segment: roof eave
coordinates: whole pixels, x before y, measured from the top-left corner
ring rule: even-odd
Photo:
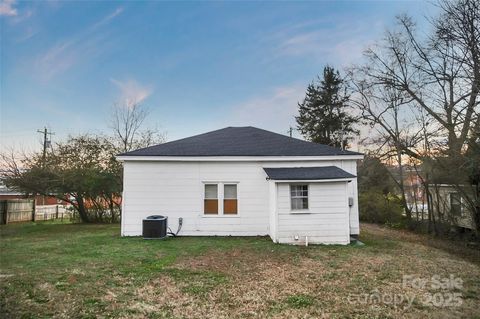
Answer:
[[[267,178],[267,180],[277,183],[311,183],[316,182],[314,183],[329,182],[350,182],[356,178],[356,177],[352,178],[346,178],[326,179],[279,179],[279,180]]]
[[[203,161],[207,162],[212,161],[230,162],[239,161],[260,161],[264,162],[273,161],[307,161],[330,160],[346,159],[347,160],[356,160],[365,158],[363,154],[340,154],[342,155],[310,156],[145,156],[123,155],[116,156],[116,159],[121,162],[132,161]]]

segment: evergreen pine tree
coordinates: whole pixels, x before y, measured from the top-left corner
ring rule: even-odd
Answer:
[[[354,134],[358,134],[358,131],[354,129],[354,125],[358,120],[358,118],[347,113],[348,103],[349,97],[346,92],[344,81],[340,76],[339,72],[329,66],[325,66],[323,73],[323,79],[318,78],[318,83],[311,83],[307,89],[305,98],[303,102],[298,104],[299,108],[299,116],[296,117],[297,127],[303,136],[310,141],[337,147],[347,146],[348,142]]]

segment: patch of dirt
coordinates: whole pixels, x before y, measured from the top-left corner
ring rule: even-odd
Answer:
[[[454,244],[421,235],[364,224],[361,229],[369,244],[359,247],[312,246],[287,249],[283,247],[270,245],[253,248],[240,239],[233,249],[217,249],[215,245],[200,255],[179,258],[165,269],[160,267],[145,274],[145,264],[153,260],[150,255],[145,257],[145,263],[138,263],[129,271],[120,271],[113,262],[106,261],[105,265],[77,269],[78,265],[72,265],[69,272],[62,268],[48,278],[45,273],[33,274],[18,272],[12,277],[0,277],[2,285],[8,293],[2,294],[1,306],[7,305],[10,312],[5,317],[21,317],[33,314],[57,318],[103,317],[122,318],[327,318],[359,317],[368,318],[467,318],[480,316],[480,266],[472,258],[457,258],[461,252],[453,253]],[[463,303],[457,307],[441,307],[422,304],[423,295],[437,291],[426,287],[417,287],[402,284],[403,275],[412,275],[417,278],[428,279],[435,275],[445,278],[451,275],[463,279],[463,287],[456,292],[461,293]],[[396,304],[375,302],[384,297],[402,296],[409,299]],[[371,299],[365,303],[364,296]],[[292,304],[291,300],[300,301]]]
[[[214,318],[257,318],[261,317],[282,318],[331,318],[341,316],[355,316],[407,318],[434,318],[438,317],[449,318],[468,317],[478,314],[478,297],[465,298],[461,307],[453,308],[444,308],[421,304],[425,294],[429,293],[428,287],[420,288],[402,285],[403,275],[414,274],[420,278],[429,278],[433,275],[447,276],[451,274],[462,276],[467,273],[471,276],[480,277],[480,268],[470,262],[463,260],[453,261],[451,255],[444,251],[420,244],[416,239],[417,235],[413,236],[393,248],[375,249],[370,252],[368,247],[362,248],[354,248],[340,255],[330,248],[318,247],[309,250],[299,258],[283,258],[286,256],[266,255],[243,249],[234,249],[228,252],[212,250],[203,255],[178,260],[174,267],[190,271],[218,272],[226,276],[228,281],[215,287],[204,296],[191,295],[182,291],[182,283],[176,282],[165,274],[135,291],[135,299],[128,307],[146,316],[151,313],[164,313],[169,316],[191,318],[207,317]],[[286,305],[285,298],[296,295],[307,295],[315,300],[313,304],[301,309],[292,309]],[[401,295],[403,299],[399,304],[387,303],[364,303],[360,298],[365,297],[394,298]],[[396,232],[375,227],[373,235],[388,239],[395,239]],[[465,280],[466,290],[480,291],[480,282]],[[400,232],[399,237],[410,236]]]

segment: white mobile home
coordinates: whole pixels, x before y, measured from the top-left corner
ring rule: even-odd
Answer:
[[[429,186],[431,195],[430,199],[433,207],[433,212],[437,222],[456,226],[473,230],[475,230],[474,214],[471,208],[468,204],[464,194],[467,194],[472,197],[475,191],[475,186],[473,185],[467,186],[456,186],[452,184],[431,184]],[[457,189],[460,187],[463,189],[462,193]]]
[[[269,235],[275,243],[349,244],[351,235],[359,235],[359,224],[357,194],[356,161],[362,158],[362,154],[338,149],[285,136],[253,127],[229,127],[215,131],[118,155],[124,166],[124,181],[121,232],[123,236],[137,236],[142,234],[142,220],[149,215],[163,215],[168,217],[170,228],[176,229],[179,217],[184,220],[179,236],[257,236]]]

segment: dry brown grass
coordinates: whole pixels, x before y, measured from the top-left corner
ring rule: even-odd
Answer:
[[[183,254],[176,252],[170,263],[158,264],[173,251],[155,251],[154,260],[144,260],[139,264],[129,264],[135,271],[120,268],[115,271],[115,262],[110,267],[110,277],[101,272],[93,277],[92,270],[74,268],[65,275],[61,285],[45,282],[34,285],[33,292],[17,284],[19,273],[12,277],[1,277],[1,284],[18,285],[14,293],[16,302],[8,297],[2,302],[8,316],[45,314],[54,317],[175,318],[340,318],[348,317],[369,318],[471,318],[480,316],[480,274],[479,251],[465,248],[455,251],[455,243],[434,239],[421,235],[365,224],[362,228],[361,240],[365,241],[366,246],[327,246],[295,247],[275,245],[264,239],[221,238],[201,239],[175,239],[163,245],[174,245],[173,250],[181,251],[189,245],[203,245],[200,249]],[[455,276],[463,279],[463,289],[454,292],[461,293],[462,305],[455,307],[440,307],[422,304],[422,296],[439,291],[426,288],[402,287],[402,277],[410,274],[422,278]],[[353,301],[348,297],[373,293],[388,296],[398,295],[415,299],[410,306],[405,302],[396,305],[383,303],[365,303]],[[80,289],[91,289],[87,295],[80,293]],[[137,249],[146,242],[136,240]],[[2,269],[3,276],[14,272]],[[163,247],[157,242],[154,247]],[[441,293],[452,293],[449,289]]]
[[[389,247],[366,253],[365,248],[346,248],[304,249],[297,258],[282,254],[278,255],[238,249],[227,251],[212,251],[206,255],[180,259],[174,268],[191,271],[213,271],[222,273],[230,279],[228,283],[214,288],[204,296],[182,293],[182,289],[190,283],[173,281],[166,276],[162,276],[151,281],[137,291],[141,303],[133,302],[132,307],[141,312],[140,316],[165,311],[173,317],[197,318],[201,317],[222,318],[255,318],[260,317],[283,318],[306,318],[319,317],[330,318],[348,316],[369,317],[426,318],[447,318],[472,317],[478,314],[478,298],[480,271],[478,265],[467,261],[457,260],[448,253],[429,247],[431,239],[425,240],[424,236],[384,228],[373,225],[364,225],[364,231],[368,237],[377,240],[396,240],[400,237],[402,241],[396,242]],[[444,308],[423,306],[418,302],[408,309],[406,302],[397,306],[350,303],[346,297],[350,294],[374,292],[378,289],[379,293],[388,295],[399,294],[417,298],[430,291],[426,289],[402,288],[402,274],[413,274],[422,278],[429,278],[434,274],[444,277],[453,274],[465,279],[465,289],[474,292],[476,296],[469,295],[468,299],[464,299],[462,307]],[[313,304],[301,309],[292,309],[286,301],[288,296],[309,296],[314,300]],[[473,278],[466,278],[465,274],[471,274]]]

